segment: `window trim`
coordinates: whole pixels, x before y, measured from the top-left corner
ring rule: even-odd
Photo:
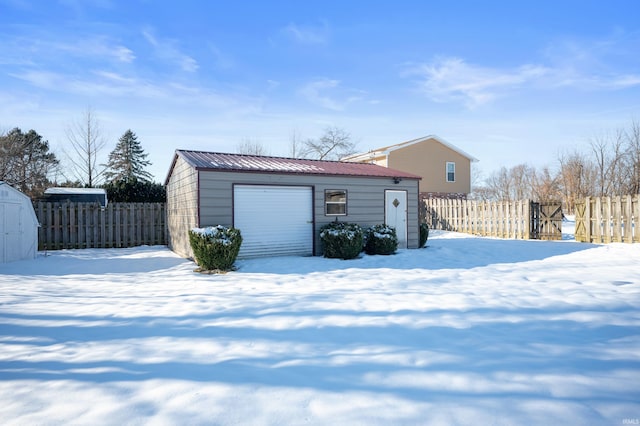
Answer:
[[[456,182],[455,175],[456,177],[456,163],[454,162],[446,162],[445,173],[446,182],[448,183],[452,183]],[[449,165],[453,165],[453,171],[451,172],[449,170]],[[449,174],[452,173],[453,179],[449,179]]]
[[[325,189],[324,194],[324,210],[325,216],[347,216],[348,208],[348,191],[345,189]],[[344,202],[328,201],[327,198],[328,193],[332,192],[344,192]],[[344,205],[344,213],[328,213],[328,205]]]

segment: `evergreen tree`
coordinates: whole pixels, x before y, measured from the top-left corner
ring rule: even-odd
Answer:
[[[17,127],[5,134],[0,134],[0,180],[5,181],[28,195],[34,197],[41,195],[50,183],[49,177],[57,170],[59,162],[54,153],[50,152],[49,143],[33,129],[25,133]]]
[[[106,167],[105,177],[108,182],[141,180],[142,181],[150,181],[153,176],[143,169],[152,163],[146,160],[147,155],[144,151],[134,132],[127,130],[120,138],[114,150],[110,153]]]

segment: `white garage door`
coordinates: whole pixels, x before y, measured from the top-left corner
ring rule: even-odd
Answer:
[[[240,230],[243,238],[243,242],[239,254],[240,258],[264,256],[299,255],[313,255],[313,231],[312,189],[308,187],[249,185],[235,185],[234,190],[234,226]]]

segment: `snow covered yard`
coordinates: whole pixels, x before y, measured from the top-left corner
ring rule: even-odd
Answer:
[[[352,262],[319,258],[279,258],[239,261],[237,271],[223,275],[194,274],[195,265],[162,247],[54,252],[31,261],[0,265],[0,418],[3,424],[381,424],[637,424],[640,420],[640,245],[595,245],[570,242],[513,241],[479,238],[453,233],[434,233],[425,249],[403,251],[393,256],[365,256]]]

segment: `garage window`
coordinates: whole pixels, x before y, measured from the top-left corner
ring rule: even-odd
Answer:
[[[325,190],[325,216],[343,216],[347,214],[347,190]]]

